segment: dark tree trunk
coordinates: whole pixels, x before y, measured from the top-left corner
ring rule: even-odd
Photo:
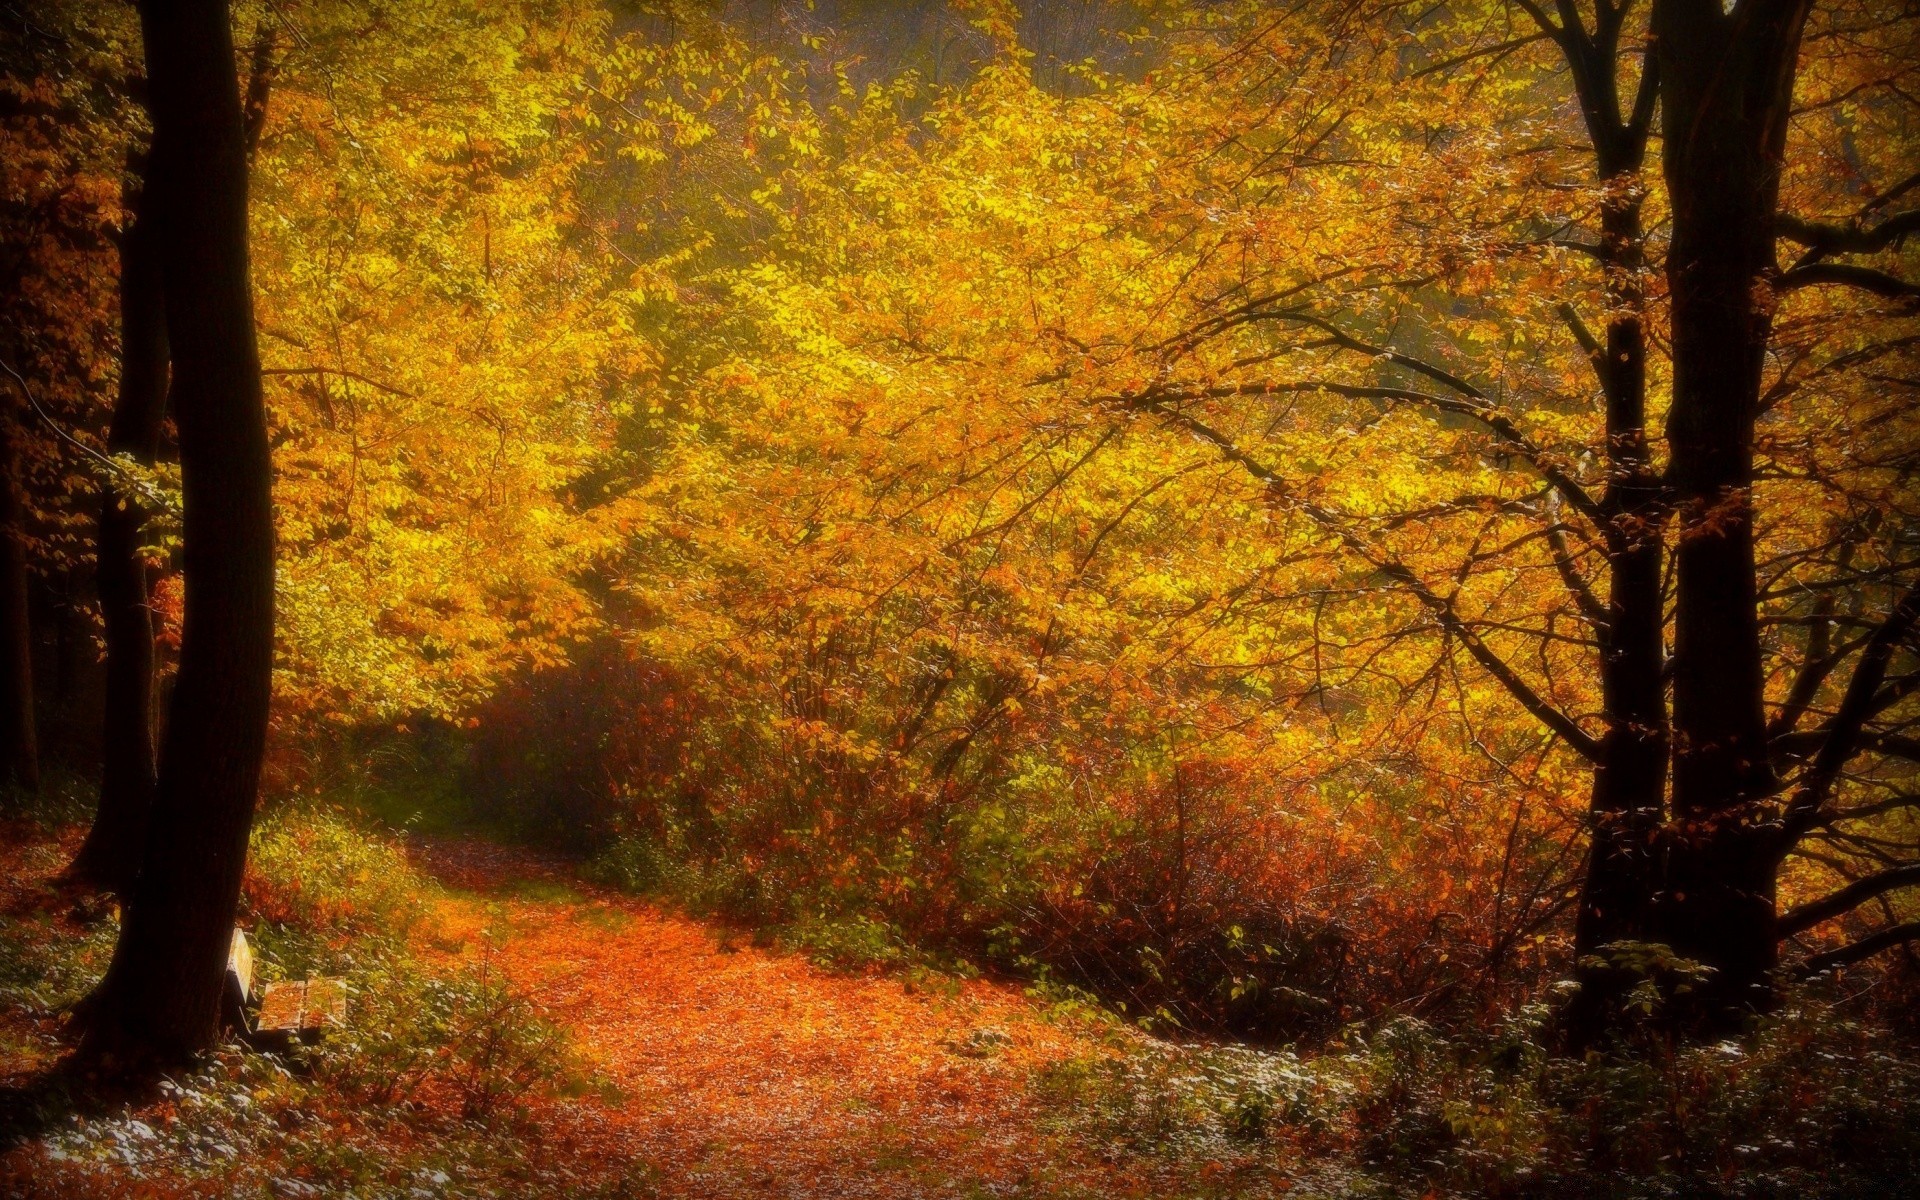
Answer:
[[[1673,213],[1667,275],[1670,292],[1674,381],[1668,425],[1670,476],[1678,516],[1672,834],[1662,930],[1673,950],[1714,970],[1693,1015],[1720,1028],[1768,1001],[1767,976],[1775,962],[1775,908],[1770,801],[1777,788],[1766,741],[1752,512],[1753,440],[1765,352],[1771,333],[1775,218],[1799,38],[1807,14],[1807,0],[1745,0],[1729,15],[1717,0],[1659,0],[1653,16],[1661,76],[1665,171]]]
[[[1602,224],[1612,317],[1603,346],[1609,483],[1602,503],[1609,523],[1604,531],[1610,583],[1606,627],[1601,637],[1603,706],[1607,725],[1593,782],[1589,851],[1575,930],[1575,953],[1583,961],[1615,942],[1650,938],[1652,905],[1659,886],[1658,836],[1665,814],[1669,738],[1664,679],[1663,537],[1666,514],[1664,491],[1651,466],[1645,418],[1645,340],[1641,313],[1644,301],[1638,274],[1644,264],[1640,216],[1641,201],[1637,173],[1612,177]],[[1610,1020],[1612,1003],[1628,980],[1608,967],[1581,966],[1578,972],[1583,987],[1571,1016],[1575,1044],[1591,1044]]]
[[[69,872],[72,878],[126,895],[137,872],[156,780],[154,733],[154,641],[146,566],[139,552],[146,513],[130,489],[109,487],[99,517],[96,578],[104,630],[106,666],[101,785],[95,821]],[[165,406],[169,357],[158,243],[145,192],[134,200],[135,217],[121,240],[122,363],[119,388],[108,448],[150,466],[156,459]]]
[[[13,783],[32,792],[39,783],[38,750],[35,722],[31,632],[19,445],[28,399],[24,394],[0,416],[0,786]]]
[[[1592,357],[1605,399],[1607,486],[1601,501],[1609,589],[1600,640],[1603,709],[1607,723],[1590,799],[1590,840],[1574,934],[1581,989],[1568,1016],[1570,1040],[1578,1047],[1602,1037],[1615,1014],[1615,1001],[1630,981],[1624,972],[1591,962],[1610,943],[1648,939],[1660,865],[1655,849],[1665,810],[1669,742],[1664,679],[1663,541],[1667,512],[1664,489],[1651,461],[1646,418],[1644,184],[1642,178],[1656,76],[1642,78],[1637,95],[1624,106],[1619,89],[1620,12],[1605,8],[1592,33],[1567,25],[1560,34],[1594,150],[1602,196],[1599,253],[1609,314],[1603,342],[1577,328]],[[1642,56],[1642,71],[1657,71],[1651,56]]]
[[[247,264],[247,173],[242,114],[226,0],[145,0],[140,6],[155,126],[153,188],[161,238],[165,300],[173,369],[171,400],[179,435],[184,494],[185,625],[144,856],[109,972],[88,1007],[83,1056],[137,1070],[190,1057],[214,1042],[220,1013],[223,967],[237,906],[265,739],[271,678],[273,617],[273,543],[270,466]]]

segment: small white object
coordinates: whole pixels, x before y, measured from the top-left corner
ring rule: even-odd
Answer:
[[[236,927],[233,932],[230,947],[227,971],[238,987],[240,1003],[244,1005],[251,998],[251,984],[253,976],[253,959],[250,947],[242,931]]]

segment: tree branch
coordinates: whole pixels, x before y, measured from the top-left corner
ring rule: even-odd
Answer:
[[[1791,909],[1779,918],[1779,937],[1787,937],[1807,930],[1825,921],[1845,914],[1866,901],[1891,891],[1920,884],[1920,862],[1876,873],[1855,881],[1826,897]]]
[[[1770,740],[1792,731],[1804,715],[1825,679],[1853,646],[1844,647],[1841,654],[1829,653],[1833,627],[1834,597],[1833,592],[1822,592],[1816,601],[1812,613],[1814,621],[1809,628],[1807,645],[1801,668],[1779,710],[1767,729]]]
[[[1864,724],[1874,711],[1878,693],[1896,647],[1920,618],[1920,583],[1905,592],[1870,639],[1856,664],[1840,706],[1825,726],[1826,736],[1812,764],[1807,768],[1787,805],[1778,854],[1782,855],[1816,822],[1836,779],[1855,751]]]
[[[1601,760],[1600,743],[1532,688],[1480,638],[1455,609],[1451,601],[1437,594],[1407,566],[1349,530],[1337,515],[1317,505],[1293,498],[1283,476],[1241,449],[1232,439],[1195,417],[1169,405],[1163,397],[1112,398],[1129,408],[1158,415],[1214,447],[1227,461],[1233,462],[1334,536],[1346,548],[1410,592],[1497,682],[1525,709],[1592,763]]]
[[[264,376],[334,376],[355,381],[387,394],[410,399],[418,398],[414,393],[389,385],[349,370],[316,366],[281,368],[263,368],[260,373]]]
[[[1579,610],[1596,632],[1604,648],[1611,629],[1610,611],[1593,591],[1588,581],[1579,572],[1566,538],[1564,527],[1557,522],[1548,528],[1546,536],[1556,570],[1572,596]]]
[[[1518,453],[1577,511],[1599,528],[1607,524],[1605,514],[1581,485],[1553,462],[1550,454],[1532,440],[1470,385],[1458,383],[1461,400],[1405,388],[1340,384],[1327,381],[1258,381],[1201,388],[1150,390],[1139,397],[1157,402],[1320,391],[1362,399],[1395,400],[1420,404],[1444,412],[1473,419],[1494,434],[1509,449]],[[1129,397],[1101,398],[1130,404]],[[1427,368],[1438,377],[1445,375],[1436,368]],[[1394,357],[1383,350],[1381,356]]]
[[[1920,208],[1895,214],[1870,227],[1863,227],[1857,222],[1842,224],[1811,221],[1783,213],[1776,218],[1776,234],[1806,247],[1817,257],[1837,253],[1872,253],[1899,244],[1909,235],[1920,231]]]
[[[1781,274],[1774,282],[1775,291],[1788,291],[1811,286],[1833,285],[1846,286],[1884,297],[1897,299],[1920,297],[1920,285],[1908,282],[1877,269],[1849,264],[1814,262],[1797,266]]]
[[[1860,961],[1888,949],[1920,939],[1920,922],[1910,922],[1890,927],[1857,942],[1808,958],[1801,966],[1798,973],[1803,977],[1811,977],[1832,969]]]
[[[1603,389],[1612,387],[1606,351],[1570,303],[1563,302],[1555,309],[1567,325],[1578,343],[1587,355],[1589,362]]]
[[[1444,71],[1484,57],[1504,54],[1542,40],[1547,40],[1552,36],[1543,31],[1535,34],[1517,37],[1458,55],[1420,69],[1412,73],[1410,78],[1416,79]]]

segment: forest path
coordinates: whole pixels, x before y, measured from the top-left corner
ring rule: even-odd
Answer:
[[[1131,1154],[1061,1131],[1029,1084],[1044,1063],[1104,1052],[1097,1032],[1052,1019],[1015,987],[991,981],[940,980],[922,987],[897,977],[833,974],[796,955],[755,948],[727,931],[572,881],[561,866],[483,842],[415,842],[410,857],[449,889],[438,902],[432,952],[497,969],[574,1038],[576,1048],[621,1095],[613,1102],[585,1101],[594,1131],[583,1135],[607,1154],[643,1161],[659,1194],[711,1197],[1160,1196],[1235,1194],[1251,1181],[1218,1178],[1206,1165]]]

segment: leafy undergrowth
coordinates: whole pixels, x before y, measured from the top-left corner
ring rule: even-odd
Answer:
[[[28,1137],[0,1160],[0,1193],[45,1196],[556,1196],[1499,1197],[1899,1195],[1920,1139],[1920,1072],[1883,1036],[1807,999],[1743,1042],[1578,1063],[1542,1052],[1544,1009],[1527,1010],[1476,1035],[1446,1035],[1413,1021],[1389,1022],[1316,1055],[1156,1040],[1080,1004],[900,958],[888,971],[828,969],[815,960],[861,961],[864,943],[816,939],[800,954],[574,881],[561,864],[479,841],[388,841],[329,810],[279,811],[257,833],[246,914],[268,975],[326,972],[353,987],[348,1026],[315,1048],[279,1055],[229,1047],[137,1105],[87,1110],[50,1077],[61,1013],[104,967],[114,932],[112,911],[65,897],[49,883],[72,847],[43,833],[16,836],[1,856],[0,1065],[12,1085],[10,1126]]]
[[[510,980],[476,961],[427,962],[422,956],[432,884],[413,871],[398,847],[370,835],[336,812],[309,810],[277,812],[256,833],[242,916],[257,948],[260,979],[327,973],[347,980],[351,995],[347,1025],[319,1045],[268,1053],[228,1044],[194,1070],[161,1081],[157,1094],[130,1104],[90,1105],[88,1082],[55,1071],[65,1015],[107,965],[117,922],[110,905],[65,894],[53,880],[74,847],[72,838],[14,837],[0,860],[6,878],[0,914],[0,1071],[7,1086],[0,1130],[19,1143],[0,1162],[0,1194],[63,1196],[148,1195],[368,1196],[557,1194],[632,1193],[634,1163],[598,1164],[584,1173],[571,1153],[585,1135],[567,1097],[592,1089],[564,1030],[546,1020]]]
[[[1274,1194],[1289,1173],[1263,1146],[1239,1146],[1211,1156],[1169,1155],[1087,1137],[1035,1083],[1050,1066],[1117,1055],[1141,1036],[1076,1012],[1065,1017],[1008,985],[919,969],[889,976],[826,971],[805,955],[751,945],[737,934],[573,883],[557,864],[481,842],[384,842],[337,813],[315,809],[276,813],[257,832],[244,913],[267,977],[323,972],[345,978],[353,991],[347,1027],[314,1048],[278,1055],[230,1046],[140,1103],[89,1110],[48,1070],[59,1056],[62,1013],[104,968],[115,928],[110,908],[77,906],[50,882],[73,847],[44,837],[16,837],[5,852],[3,1060],[11,1129],[27,1136],[0,1161],[0,1193],[42,1196],[828,1196],[1213,1196]]]
[[[1681,1048],[1643,1046],[1632,1056],[1574,1059],[1545,1053],[1547,1009],[1535,1006],[1481,1033],[1449,1037],[1413,1019],[1393,1021],[1314,1057],[1239,1047],[1141,1044],[1125,1055],[1070,1061],[1042,1071],[1040,1085],[1089,1133],[1162,1153],[1207,1155],[1222,1146],[1258,1143],[1302,1163],[1342,1164],[1338,1194],[1577,1198],[1738,1197],[1890,1197],[1910,1195],[1913,1157],[1920,1149],[1920,1067],[1882,1032],[1850,1021],[1824,1004],[1803,998],[1742,1041]]]

